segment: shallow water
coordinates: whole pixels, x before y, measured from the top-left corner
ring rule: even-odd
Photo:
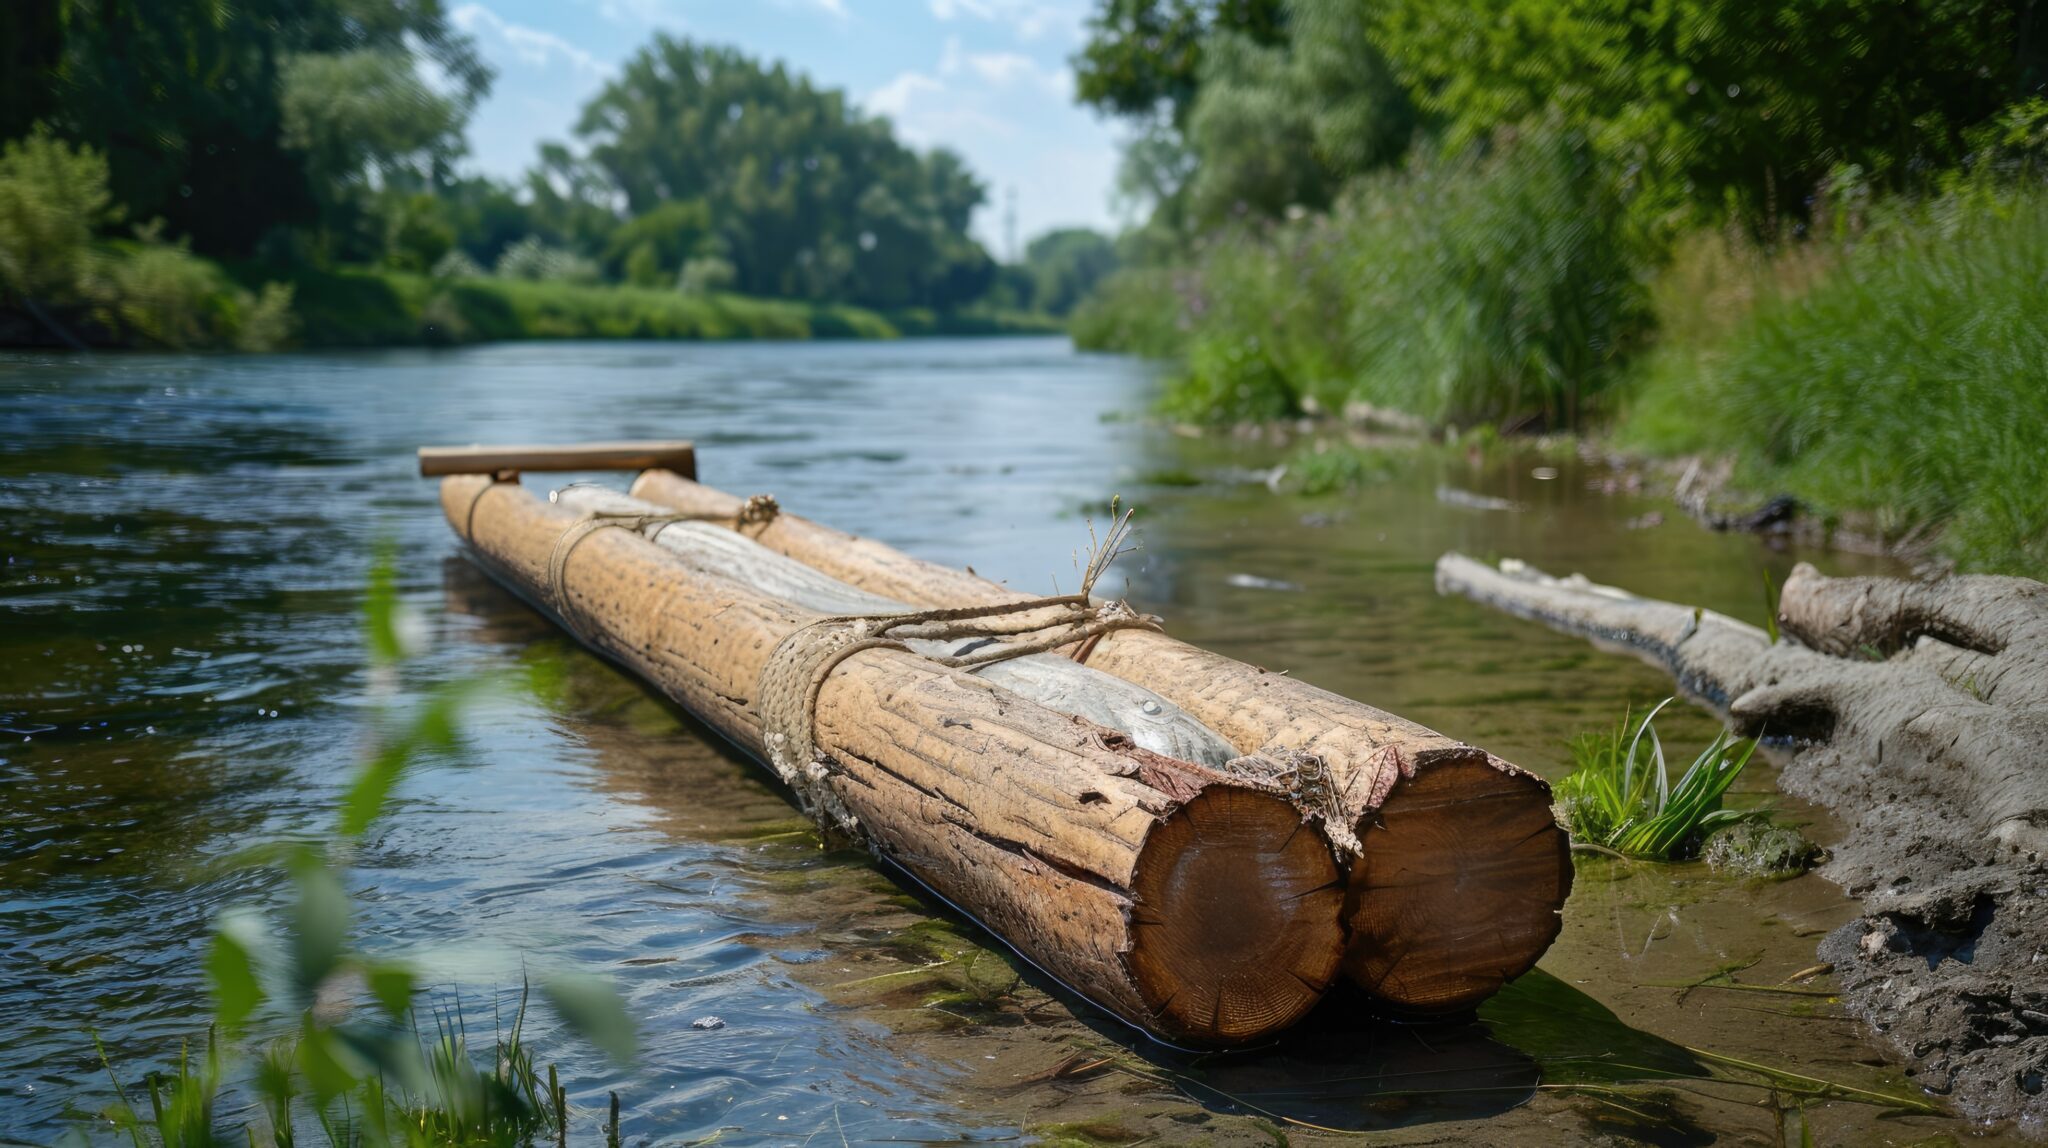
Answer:
[[[627,677],[584,653],[465,564],[410,456],[419,443],[694,437],[705,481],[1036,590],[1074,583],[1070,556],[1112,492],[1140,507],[1144,550],[1127,562],[1133,598],[1184,638],[1384,706],[1553,774],[1568,736],[1665,696],[1669,682],[1650,667],[1432,593],[1430,564],[1446,548],[1531,562],[1761,620],[1763,578],[1807,557],[1832,574],[1875,568],[1869,560],[1770,551],[1751,538],[1709,535],[1651,500],[1588,489],[1618,477],[1577,459],[1396,451],[1384,476],[1344,496],[1277,496],[1259,480],[1280,455],[1273,443],[1181,436],[1139,421],[1153,383],[1139,363],[1075,354],[1057,339],[766,346],[564,344],[265,358],[0,359],[0,1008],[0,1140],[46,1141],[108,1099],[88,1031],[96,1029],[130,1077],[164,1063],[209,1014],[197,962],[215,913],[272,894],[272,881],[226,863],[239,847],[324,826],[378,714],[430,683],[540,661],[559,669],[544,692],[503,691],[471,714],[462,746],[425,763],[354,860],[362,946],[410,955],[476,1031],[510,1015],[524,973],[579,966],[610,973],[642,1026],[642,1058],[624,1073],[535,1015],[531,1035],[587,1109],[620,1092],[628,1141],[750,1143],[1011,1141],[1039,1134],[1257,1144],[1318,1139],[1312,1127],[1401,1129],[1398,1140],[1573,1143],[1595,1134],[1668,1143],[1798,1141],[1797,1098],[1726,1080],[1604,1089],[1621,1063],[1698,1076],[1696,1048],[1864,1088],[1912,1088],[1827,997],[1675,986],[1739,965],[1741,981],[1770,986],[1813,962],[1814,941],[1854,908],[1819,877],[1747,886],[1705,872],[1582,860],[1564,935],[1540,967],[1471,1023],[1365,1027],[1334,1005],[1274,1050],[1196,1062],[1170,1056],[1046,985],[991,940],[855,854],[825,853],[763,773]],[[365,670],[360,598],[378,541],[394,543],[420,647],[394,683]],[[1909,1143],[1970,1128],[1840,1100],[1804,1106],[1817,1142]],[[1661,723],[1669,744],[1695,747],[1713,733],[1709,716],[1684,710]],[[1479,509],[1439,487],[1513,501],[1518,509]],[[1825,818],[1777,798],[1824,838]],[[1635,531],[1626,522],[1660,508],[1668,521]],[[1770,776],[1758,768],[1743,787],[1760,800]]]

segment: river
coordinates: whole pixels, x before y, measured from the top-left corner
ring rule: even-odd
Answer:
[[[1386,1130],[1394,1141],[1572,1142],[1603,1134],[1670,1145],[1797,1136],[1799,1098],[1748,1084],[1683,1080],[1607,1089],[1619,1063],[1695,1048],[1862,1088],[1912,1089],[1877,1046],[1819,996],[1677,987],[1740,966],[1742,981],[1770,986],[1813,962],[1814,941],[1855,909],[1820,877],[1744,884],[1695,866],[1651,867],[1583,857],[1563,936],[1539,968],[1473,1023],[1363,1026],[1330,1010],[1276,1048],[1204,1061],[1176,1059],[1044,983],[990,938],[854,854],[825,852],[762,772],[626,676],[582,651],[464,562],[411,455],[419,444],[692,437],[705,481],[1033,590],[1073,585],[1072,555],[1113,493],[1137,507],[1143,548],[1125,564],[1131,598],[1183,638],[1394,710],[1554,776],[1568,740],[1670,692],[1661,672],[1432,592],[1431,563],[1444,550],[1509,557],[1762,621],[1764,580],[1805,557],[1832,574],[1882,569],[1874,560],[1768,549],[1753,538],[1710,534],[1628,487],[1625,473],[1571,455],[1398,449],[1358,491],[1309,497],[1267,488],[1282,448],[1267,439],[1187,436],[1144,419],[1155,379],[1140,362],[1074,353],[1063,339],[728,345],[579,343],[265,357],[5,357],[0,365],[0,1138],[45,1143],[110,1099],[91,1032],[132,1079],[202,1037],[210,1010],[199,964],[216,914],[279,895],[277,878],[235,863],[248,845],[324,829],[378,712],[436,683],[538,662],[556,668],[545,690],[497,692],[470,713],[460,745],[425,762],[352,860],[358,944],[428,969],[431,1003],[481,1033],[508,1022],[524,976],[573,967],[611,975],[642,1029],[636,1066],[619,1070],[535,1011],[528,1035],[587,1111],[620,1093],[628,1143],[1003,1142],[1040,1135],[1099,1142],[1315,1143],[1318,1127]],[[393,684],[366,669],[361,596],[378,545],[392,546],[416,649]],[[1842,1100],[1803,1103],[1817,1142],[1908,1143],[1966,1127]],[[1660,726],[1675,753],[1711,737],[1712,718],[1677,706]],[[1771,798],[1820,840],[1833,830],[1817,810]],[[1764,800],[1772,781],[1761,763],[1743,780],[1741,801]],[[1439,487],[1512,501],[1516,509],[1479,509]]]

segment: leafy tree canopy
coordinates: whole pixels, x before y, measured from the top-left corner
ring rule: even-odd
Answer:
[[[939,305],[974,296],[986,287],[993,264],[964,230],[987,191],[956,156],[940,150],[924,156],[898,143],[887,121],[862,114],[841,91],[815,87],[808,78],[738,52],[663,35],[636,55],[585,108],[576,130],[588,146],[588,162],[621,195],[626,212],[640,216],[675,201],[702,201],[713,220],[721,252],[733,265],[739,289],[750,294],[849,300],[882,306]]]

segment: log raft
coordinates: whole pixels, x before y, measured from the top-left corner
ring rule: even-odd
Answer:
[[[1472,1007],[1532,966],[1557,936],[1572,877],[1568,837],[1555,823],[1545,782],[1490,754],[1385,711],[1155,633],[1135,630],[1108,634],[1078,653],[1088,665],[1157,693],[1221,735],[1247,760],[1264,761],[1290,784],[1303,764],[1326,773],[1356,844],[1346,877],[1346,976],[1387,1007],[1416,1014],[1450,1012]],[[635,498],[739,531],[768,548],[875,595],[928,607],[989,606],[1029,597],[974,575],[914,558],[892,548],[782,512],[768,520],[742,521],[743,500],[672,471],[650,468],[634,482]]]
[[[1270,1035],[1305,1015],[1337,975],[1344,951],[1343,886],[1330,842],[1279,789],[1148,751],[1123,734],[1031,702],[1000,686],[900,648],[861,648],[836,662],[818,685],[809,729],[820,755],[816,797],[843,812],[880,855],[983,924],[1041,969],[1110,1012],[1168,1041],[1205,1046],[1237,1045]],[[745,750],[766,760],[761,672],[784,641],[822,616],[686,562],[632,529],[605,528],[584,514],[540,500],[494,466],[493,473],[448,476],[440,491],[447,519],[485,570],[552,615],[582,641],[645,678]]]

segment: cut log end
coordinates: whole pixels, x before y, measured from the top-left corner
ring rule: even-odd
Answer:
[[[1311,1009],[1339,972],[1343,952],[1341,876],[1327,841],[1286,802],[1266,794],[1228,786],[1210,786],[1149,833],[1133,877],[1133,943],[1127,965],[1161,1032],[1207,1046],[1243,1043],[1286,1027]]]
[[[1532,967],[1562,929],[1560,910],[1570,890],[1573,871],[1567,834],[1554,822],[1548,788],[1534,777],[1503,772],[1481,759],[1436,764],[1399,783],[1360,834],[1361,854],[1352,867],[1344,915],[1351,933],[1344,973],[1380,1002],[1405,1013],[1439,1014],[1472,1008]]]

